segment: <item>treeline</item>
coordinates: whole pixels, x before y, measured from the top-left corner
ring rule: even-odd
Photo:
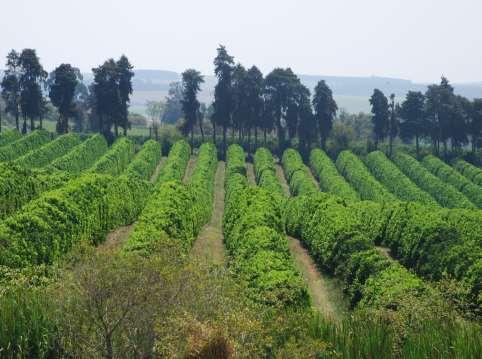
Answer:
[[[109,59],[97,68],[93,68],[94,82],[88,87],[84,84],[81,71],[70,64],[62,64],[49,74],[44,69],[34,49],[24,49],[20,53],[12,49],[7,56],[6,69],[1,84],[1,96],[5,104],[4,111],[15,120],[15,128],[23,133],[43,127],[43,119],[53,106],[58,113],[56,128],[57,133],[63,134],[73,130],[77,132],[88,131],[102,133],[111,143],[121,128],[125,136],[129,127],[128,114],[130,96],[133,90],[132,86],[133,68],[126,56],[122,55],[119,60]]]

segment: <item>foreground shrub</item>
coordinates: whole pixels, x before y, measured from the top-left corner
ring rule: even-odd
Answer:
[[[51,135],[47,131],[43,130],[36,130],[27,135],[20,138],[19,139],[4,146],[0,147],[0,161],[11,161],[41,146],[51,140]]]

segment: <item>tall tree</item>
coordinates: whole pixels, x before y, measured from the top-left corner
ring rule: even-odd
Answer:
[[[90,95],[88,87],[82,82],[78,82],[74,94],[74,110],[72,120],[73,118],[73,132],[80,132],[84,131],[89,110],[90,110],[89,101]]]
[[[79,69],[73,67],[69,64],[60,64],[51,74],[48,82],[50,90],[49,91],[49,96],[52,103],[59,110],[59,117],[56,128],[58,134],[62,134],[67,133],[69,128],[68,121],[69,117],[73,116],[75,111],[74,97],[76,89],[82,79],[82,76]]]
[[[400,108],[398,104],[395,104],[395,94],[392,93],[390,96],[390,100],[389,111],[390,111],[388,125],[389,147],[389,157],[391,157],[393,153],[393,143],[394,139],[398,133],[398,127],[399,129],[398,120],[398,113],[400,112]]]
[[[197,94],[199,93],[201,85],[204,81],[203,77],[199,71],[192,69],[188,69],[182,73],[183,98],[182,103],[182,107],[185,121],[183,127],[183,133],[191,133],[191,149],[193,151],[194,129],[199,118],[200,104],[197,98]]]
[[[316,86],[313,100],[314,114],[318,127],[320,138],[320,145],[324,150],[326,147],[326,141],[332,129],[335,116],[338,109],[336,102],[333,98],[332,92],[324,80],[320,80]]]
[[[92,85],[93,104],[98,123],[97,126],[97,131],[101,132],[108,141],[112,143],[114,139],[111,129],[114,124],[116,119],[120,112],[120,97],[118,85],[118,78],[119,74],[117,70],[117,64],[113,59],[108,59],[103,65],[93,69],[94,77],[94,81]]]
[[[317,137],[317,132],[313,129],[316,129],[317,125],[317,120],[314,115],[310,101],[310,94],[308,89],[306,87],[306,91],[303,91],[304,95],[300,97],[298,112],[299,119],[297,132],[299,139],[300,150],[303,156],[303,157],[307,158],[309,154],[312,144],[316,141]]]
[[[5,101],[5,112],[10,114],[15,120],[17,130],[20,130],[19,122],[20,106],[20,65],[19,61],[20,55],[15,50],[11,50],[7,56],[6,70],[1,83],[2,92],[1,93],[2,97]]]
[[[215,72],[218,81],[215,88],[213,108],[214,106],[214,121],[222,127],[223,135],[223,158],[225,158],[227,147],[226,137],[228,128],[232,122],[233,103],[232,84],[232,77],[234,65],[234,58],[228,54],[226,48],[222,45],[220,45],[217,50],[217,55],[214,60]]]
[[[162,122],[167,123],[173,124],[177,122],[182,116],[182,86],[181,82],[173,82],[169,84],[168,96],[167,94],[166,98],[166,102],[165,111],[163,115]]]
[[[250,105],[248,101],[247,94],[248,90],[247,71],[241,64],[237,64],[233,71],[232,94],[233,92],[233,107],[232,122],[233,130],[238,130],[239,139],[241,142],[243,132],[246,127],[246,121],[249,115]]]
[[[119,115],[116,119],[115,124],[115,132],[117,137],[118,135],[117,121],[119,124],[121,128],[122,126],[124,136],[127,135],[127,130],[129,125],[128,120],[128,112],[130,97],[133,91],[132,82],[133,75],[134,77],[133,67],[126,56],[122,55],[116,64],[118,73],[118,83],[120,104],[119,111]]]
[[[42,113],[43,94],[41,86],[43,85],[48,75],[40,63],[40,61],[34,49],[23,49],[19,58],[19,63],[21,71],[20,78],[20,101],[22,113],[24,119],[23,132],[26,132],[26,119],[30,118],[30,129],[32,132],[35,128],[35,118],[39,118]]]
[[[375,144],[375,148],[378,149],[378,143],[383,140],[387,136],[389,115],[389,108],[388,101],[386,97],[379,89],[375,89],[373,94],[370,99],[370,103],[372,107],[371,111],[373,115],[372,118],[373,127]]]
[[[471,137],[472,149],[473,153],[482,146],[482,98],[473,100],[471,108],[472,112],[470,117],[469,132]]]
[[[263,76],[260,70],[256,66],[252,66],[247,72],[246,78],[247,84],[247,89],[245,95],[248,106],[248,114],[246,119],[246,123],[248,134],[248,144],[251,145],[251,129],[254,129],[254,134],[255,148],[257,147],[258,127],[262,127],[262,121],[264,101],[263,94]]]
[[[426,134],[428,129],[424,107],[425,109],[425,97],[421,92],[413,91],[409,91],[406,96],[405,100],[402,102],[400,112],[401,121],[400,128],[400,135],[403,140],[411,140],[415,138],[417,158],[419,156],[419,144],[420,138]]]

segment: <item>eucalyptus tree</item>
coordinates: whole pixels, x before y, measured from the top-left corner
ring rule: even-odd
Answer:
[[[471,137],[472,151],[475,152],[482,144],[482,98],[472,100],[472,105],[471,107],[472,111],[472,115],[470,116],[469,131]]]
[[[326,147],[326,141],[333,127],[333,121],[336,115],[338,108],[337,104],[333,97],[332,90],[328,86],[324,80],[320,80],[316,85],[312,102],[314,110],[314,114],[320,137],[320,145],[324,150]]]
[[[182,116],[182,86],[181,82],[173,82],[169,84],[168,96],[167,94],[166,99],[166,104],[165,109],[162,120],[165,123],[170,123],[172,124],[179,120]]]
[[[250,104],[247,96],[248,90],[247,71],[241,64],[237,64],[233,70],[232,81],[233,107],[232,120],[233,134],[237,129],[239,141],[242,140],[243,133],[247,125],[247,120],[249,116],[250,108]]]
[[[133,67],[126,56],[122,55],[116,63],[118,74],[118,87],[120,104],[119,109],[119,115],[116,119],[115,124],[115,132],[118,137],[118,124],[123,130],[123,134],[127,136],[128,120],[128,112],[130,97],[133,91],[132,83],[132,79],[134,76]]]
[[[199,118],[200,104],[197,98],[201,85],[204,81],[203,77],[200,72],[194,69],[188,69],[182,73],[182,85],[183,91],[182,108],[184,115],[184,119],[185,121],[183,127],[182,127],[184,134],[191,133],[191,149],[193,151],[194,129]]]
[[[378,143],[383,140],[387,136],[389,115],[389,108],[388,101],[386,97],[379,89],[375,89],[370,99],[371,109],[372,115],[373,113],[372,119],[375,145],[375,149],[379,148],[378,147]]]
[[[393,139],[397,136],[399,127],[398,122],[398,114],[400,111],[400,106],[395,103],[395,94],[392,93],[390,96],[389,113],[388,127],[389,147],[389,157],[391,157],[393,152]]]
[[[20,68],[20,101],[21,109],[24,121],[22,133],[27,131],[27,117],[30,121],[30,129],[32,132],[35,128],[35,118],[39,118],[42,113],[43,95],[42,88],[48,75],[40,63],[40,61],[34,49],[23,49],[18,59],[18,63]]]
[[[263,117],[264,98],[263,97],[263,75],[259,69],[255,66],[252,66],[246,73],[247,88],[245,96],[248,103],[248,115],[246,119],[246,123],[248,134],[248,143],[251,144],[251,129],[254,129],[254,135],[255,149],[257,146],[258,127],[262,127]]]
[[[310,96],[309,91],[307,88],[306,91],[303,91],[304,95],[300,97],[298,112],[299,119],[297,131],[299,139],[300,152],[301,152],[304,158],[308,157],[312,145],[317,139],[317,131],[315,130],[317,126],[317,120],[314,114],[310,101]]]
[[[48,81],[49,89],[49,96],[52,103],[58,109],[59,117],[56,127],[57,133],[62,134],[67,133],[69,129],[69,125],[68,121],[70,117],[74,116],[76,108],[75,107],[74,98],[76,89],[82,79],[82,76],[79,69],[73,67],[69,64],[61,64],[51,73]]]
[[[428,132],[428,126],[424,109],[425,109],[425,97],[421,92],[415,91],[409,91],[401,105],[400,112],[401,121],[400,126],[400,135],[403,140],[410,140],[415,139],[417,157],[419,157],[419,145],[420,139]]]
[[[232,124],[233,102],[233,98],[232,79],[234,67],[234,58],[228,54],[226,48],[221,44],[217,49],[217,55],[214,60],[215,72],[218,81],[215,87],[214,97],[214,101],[213,105],[214,109],[213,117],[214,123],[219,125],[222,127],[223,137],[223,158],[226,155],[227,145],[226,139],[228,127]],[[215,127],[213,129],[215,132]]]
[[[12,49],[7,56],[6,69],[1,84],[1,95],[5,102],[5,112],[15,118],[16,129],[20,130],[19,120],[20,110],[20,72],[19,53]]]

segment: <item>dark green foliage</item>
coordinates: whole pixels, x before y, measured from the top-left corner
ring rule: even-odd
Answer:
[[[375,142],[375,147],[377,148],[379,142],[384,140],[383,139],[387,136],[389,127],[389,109],[388,100],[384,94],[379,89],[375,89],[370,99],[370,103],[372,107],[371,111],[373,115],[372,119],[374,136]]]
[[[130,140],[124,137],[118,139],[106,153],[100,158],[94,164],[89,170],[89,172],[103,174],[108,174],[114,176],[121,174],[127,167],[134,156],[135,148],[134,143]]]
[[[331,89],[327,85],[323,79],[316,85],[313,99],[314,115],[320,135],[320,144],[322,148],[325,148],[326,142],[333,126],[333,121],[337,111],[338,107],[333,97]],[[314,128],[310,129],[314,132]]]
[[[122,55],[118,61],[116,62],[118,75],[119,106],[119,116],[116,120],[115,128],[116,130],[116,137],[118,134],[118,125],[123,129],[123,135],[126,136],[127,134],[127,130],[129,127],[128,117],[130,97],[133,91],[132,80],[134,76],[133,67],[126,56]]]
[[[482,208],[482,188],[479,186],[474,184],[450,166],[438,158],[432,155],[428,155],[423,159],[422,164],[431,172],[442,180],[452,185],[462,193],[473,203],[479,208]]]
[[[79,136],[74,134],[67,134],[61,136],[37,149],[29,152],[18,158],[13,162],[23,167],[30,168],[41,168],[47,165],[54,160],[66,154],[74,147],[81,143]]]
[[[101,134],[98,134],[91,137],[79,145],[75,147],[69,152],[63,156],[53,161],[46,169],[50,169],[64,171],[73,174],[78,174],[95,164],[93,163],[106,152],[108,148],[107,142]]]
[[[406,98],[401,105],[400,114],[402,121],[400,125],[400,136],[403,140],[407,141],[415,138],[416,146],[416,152],[418,157],[419,151],[419,141],[422,136],[428,132],[428,124],[424,113],[425,99],[424,95],[420,92],[410,91],[406,94]]]
[[[320,191],[312,179],[309,174],[309,169],[304,164],[300,154],[295,149],[287,149],[283,154],[282,163],[286,179],[290,187],[291,194],[295,196],[297,195],[315,193]]]
[[[367,168],[359,158],[349,151],[342,151],[339,155],[336,162],[337,169],[358,192],[363,200],[372,200],[378,202],[388,202],[395,201],[396,197],[391,194],[385,187],[372,176]]]
[[[30,151],[38,148],[49,141],[51,138],[50,134],[46,131],[42,130],[37,130],[5,146],[0,147],[0,162],[5,161],[10,161],[14,160],[19,157],[24,155]]]
[[[310,158],[310,165],[314,173],[319,180],[321,191],[331,193],[345,199],[352,200],[359,200],[360,198],[358,194],[339,173],[334,164],[325,152],[319,149],[315,149],[311,151]]]
[[[309,305],[309,298],[307,290],[296,268],[288,249],[288,244],[284,233],[283,210],[284,197],[278,187],[271,184],[271,179],[276,181],[276,175],[273,171],[273,158],[267,149],[257,150],[257,159],[259,166],[257,172],[261,178],[269,174],[263,188],[249,186],[240,164],[244,162],[244,153],[238,145],[231,145],[228,150],[225,207],[223,222],[226,246],[232,256],[231,267],[236,275],[247,284],[249,295],[254,301],[277,307],[304,307]]]
[[[173,180],[181,181],[185,171],[187,164],[189,160],[190,152],[190,148],[187,142],[183,140],[180,140],[173,145],[170,152],[165,164],[161,169],[160,173],[156,182],[160,183]]]
[[[397,166],[388,159],[382,151],[374,151],[367,155],[365,163],[375,178],[401,200],[408,201],[418,202],[422,204],[433,206],[438,206],[438,204],[430,195],[419,188],[407,177],[399,170]]]
[[[5,130],[1,132],[0,133],[0,147],[2,147],[20,139],[21,135],[19,131],[15,130]]]
[[[283,196],[284,192],[282,187],[277,178],[276,173],[275,161],[271,153],[268,149],[264,148],[259,148],[256,152],[254,156],[254,166],[256,181],[259,186],[266,189],[272,193],[275,193]]]
[[[193,145],[194,128],[200,119],[200,104],[197,98],[201,85],[204,81],[203,77],[199,71],[192,69],[185,70],[182,75],[182,93],[183,97],[181,102],[182,104],[182,110],[184,114],[184,122],[182,130],[185,135],[191,132],[191,149]]]
[[[161,156],[161,147],[160,143],[153,140],[148,140],[143,146],[141,150],[138,152],[125,171],[124,174],[129,177],[137,177],[145,180],[149,180],[156,168],[159,163]]]
[[[454,168],[467,178],[469,179],[475,184],[482,186],[482,169],[479,168],[463,160],[459,160],[454,164]]]
[[[465,196],[450,185],[445,183],[435,176],[414,158],[407,154],[398,151],[393,158],[394,162],[404,174],[410,178],[413,182],[423,190],[427,192],[435,198],[443,207],[454,208],[476,208]]]

